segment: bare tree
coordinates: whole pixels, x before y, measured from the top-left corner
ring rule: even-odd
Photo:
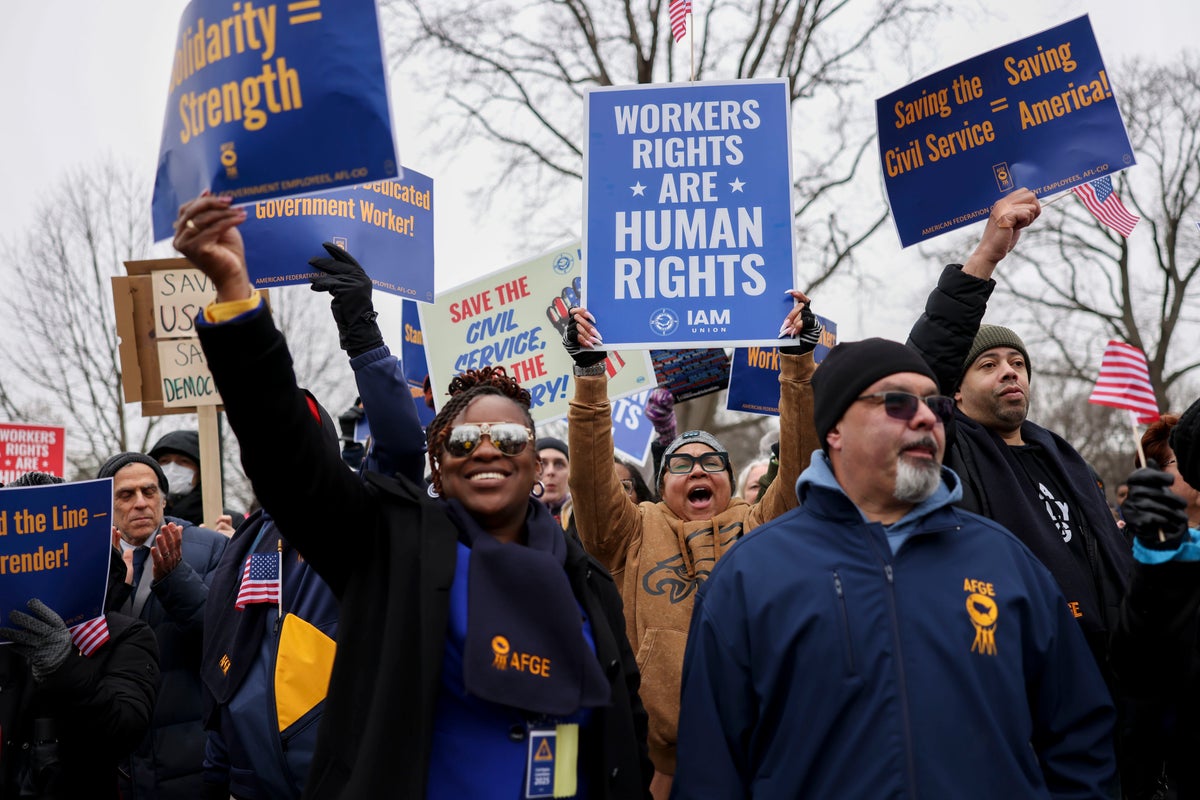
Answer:
[[[442,96],[432,133],[445,142],[463,142],[479,135],[501,146],[503,155],[494,172],[491,190],[510,209],[519,208],[527,234],[540,224],[558,234],[565,220],[579,220],[582,165],[582,108],[584,89],[613,85],[688,80],[693,55],[696,80],[784,76],[790,79],[793,119],[803,121],[804,134],[794,138],[796,244],[806,289],[813,290],[853,262],[854,250],[882,226],[888,213],[875,191],[873,104],[858,91],[878,52],[890,47],[889,57],[911,39],[909,34],[938,7],[899,0],[716,0],[695,5],[694,49],[678,48],[671,35],[667,0],[492,0],[390,0],[392,43],[406,78]]]
[[[1006,319],[1019,320],[1029,339],[1038,343],[1055,374],[1087,383],[1095,380],[1102,349],[1109,339],[1121,340],[1145,350],[1160,408],[1185,407],[1192,399],[1181,380],[1200,365],[1194,346],[1200,318],[1195,309],[1200,271],[1200,202],[1200,59],[1188,53],[1164,66],[1135,61],[1122,71],[1121,105],[1138,164],[1113,180],[1126,205],[1143,218],[1129,240],[1099,223],[1079,202],[1070,197],[1048,206],[1040,221],[997,274],[1005,297],[992,306],[1003,306]]]
[[[123,261],[148,258],[151,245],[146,188],[130,168],[106,162],[70,172],[38,207],[36,222],[21,241],[4,245],[7,287],[4,302],[7,312],[9,346],[4,349],[0,393],[5,412],[16,421],[63,423],[68,427],[67,461],[72,474],[90,477],[105,457],[122,450],[145,450],[160,420],[141,418],[137,408],[124,404],[110,277],[125,274]]]

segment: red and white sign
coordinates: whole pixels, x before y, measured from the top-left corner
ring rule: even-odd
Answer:
[[[64,477],[64,449],[65,429],[61,427],[7,423],[0,423],[0,484],[6,485],[24,473],[38,471]]]

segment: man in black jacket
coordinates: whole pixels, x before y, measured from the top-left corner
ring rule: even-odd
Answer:
[[[1130,554],[1086,462],[1073,447],[1056,434],[1028,420],[1031,366],[1023,341],[1009,328],[980,324],[995,282],[990,278],[995,268],[1015,245],[1022,230],[1038,218],[1040,206],[1034,193],[1021,188],[995,204],[980,243],[966,264],[946,267],[922,314],[910,333],[909,344],[919,350],[936,373],[941,391],[954,396],[958,406],[945,462],[963,479],[963,507],[1002,523],[1036,554],[1055,577],[1111,689],[1116,686],[1107,662],[1110,635],[1117,625],[1131,565]],[[1132,783],[1129,754],[1121,750],[1123,782]]]

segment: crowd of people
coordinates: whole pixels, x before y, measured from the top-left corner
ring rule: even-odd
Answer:
[[[997,202],[971,257],[945,269],[905,343],[876,339],[840,343],[815,364],[821,325],[801,290],[782,323],[779,436],[767,457],[739,466],[712,432],[678,429],[670,391],[655,389],[645,411],[654,428],[652,480],[614,452],[603,324],[584,307],[572,308],[562,343],[575,364],[566,440],[537,434],[528,392],[498,366],[458,374],[423,430],[402,369],[376,323],[370,278],[349,252],[326,243],[312,288],[326,293],[361,398],[341,428],[369,419],[371,447],[349,452],[333,418],[294,378],[288,346],[248,276],[238,227],[246,215],[227,198],[206,193],[181,207],[174,246],[211,279],[218,296],[198,317],[198,333],[260,507],[245,517],[228,509],[209,529],[200,518],[197,434],[176,430],[146,452],[113,454],[96,474],[113,480],[114,512],[106,643],[86,654],[73,646],[63,620],[36,597],[11,617],[0,667],[0,797],[247,798],[828,798],[1200,798],[1200,771],[1191,760],[1200,673],[1200,402],[1149,427],[1142,442],[1149,462],[1129,474],[1118,523],[1086,460],[1061,436],[1029,420],[1033,355],[1013,329],[983,322],[997,267],[1041,213],[1036,195],[1022,188]],[[35,472],[19,483],[53,482]]]

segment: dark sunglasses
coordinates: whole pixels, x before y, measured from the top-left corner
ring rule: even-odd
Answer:
[[[910,393],[897,391],[887,391],[860,396],[855,400],[879,399],[889,417],[905,421],[911,420],[917,413],[920,403],[925,403],[941,423],[946,424],[954,418],[955,401],[951,397],[940,395],[933,395],[922,397]]]
[[[484,436],[488,437],[494,447],[505,456],[513,457],[524,451],[528,444],[534,440],[534,433],[526,427],[518,423],[497,422],[493,423],[485,423],[461,424],[452,428],[444,446],[449,454],[456,457],[463,457],[473,452],[480,444]]]
[[[723,452],[706,452],[696,456],[684,453],[674,453],[667,457],[666,471],[672,474],[687,474],[692,472],[694,467],[698,462],[703,472],[716,473],[726,470],[728,466],[728,454]]]

